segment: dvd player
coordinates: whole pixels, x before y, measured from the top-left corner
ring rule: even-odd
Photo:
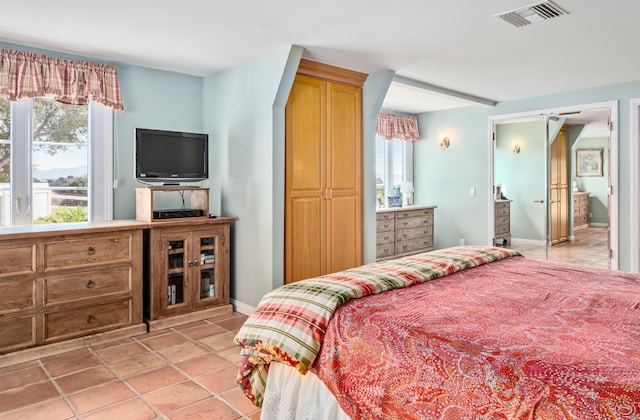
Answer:
[[[204,210],[200,209],[167,209],[163,210],[153,210],[153,219],[168,219],[172,218],[195,217],[199,217],[204,216]]]

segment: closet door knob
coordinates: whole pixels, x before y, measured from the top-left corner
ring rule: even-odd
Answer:
[[[88,247],[87,251],[87,255],[94,255],[95,253],[95,248],[94,248],[90,246],[91,247]]]

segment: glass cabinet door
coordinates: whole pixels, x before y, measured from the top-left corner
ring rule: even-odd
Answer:
[[[216,248],[219,237],[216,233],[207,233],[199,236],[197,239],[199,247],[199,276],[198,289],[196,295],[202,303],[210,303],[210,299],[217,299],[219,295],[218,281],[216,277]]]
[[[167,265],[166,269],[167,277],[167,308],[186,303],[186,295],[185,290],[186,286],[185,279],[186,281],[187,257],[184,238],[179,240],[170,240],[166,241],[167,253]]]

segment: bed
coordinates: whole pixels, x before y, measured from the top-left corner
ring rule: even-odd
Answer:
[[[287,285],[268,293],[234,338],[243,353],[237,381],[254,404],[263,408],[263,418],[315,418],[576,419],[640,419],[640,275],[530,259],[502,247],[454,247],[368,265]]]

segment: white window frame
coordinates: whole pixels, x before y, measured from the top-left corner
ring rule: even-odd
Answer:
[[[384,140],[385,144],[385,177],[384,181],[385,189],[385,197],[390,195],[394,192],[392,191],[394,180],[393,174],[394,168],[393,144],[393,140]],[[405,141],[399,140],[403,142],[402,152],[403,156],[402,182],[413,182],[413,141]]]
[[[91,101],[88,107],[88,129],[89,133],[88,148],[88,207],[89,211],[88,218],[90,222],[113,220],[113,110]],[[32,190],[32,100],[27,99],[11,103],[11,198],[12,202],[11,215],[11,226],[32,224],[31,216]]]

